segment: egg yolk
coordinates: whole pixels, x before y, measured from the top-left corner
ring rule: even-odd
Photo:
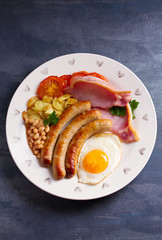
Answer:
[[[103,151],[99,150],[94,150],[90,151],[84,158],[83,161],[83,166],[86,171],[92,173],[96,174],[101,172],[105,170],[107,168],[109,160],[108,157]]]

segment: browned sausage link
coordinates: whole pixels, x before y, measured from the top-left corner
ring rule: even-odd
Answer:
[[[101,131],[109,131],[111,128],[112,124],[111,120],[105,119],[99,119],[101,120],[96,120],[89,123],[84,126],[77,132],[73,138],[70,143],[67,151],[65,163],[66,173],[66,177],[69,178],[73,177],[76,173],[77,166],[79,154],[82,147],[86,140],[93,135]]]
[[[60,119],[56,125],[52,125],[47,135],[46,140],[44,144],[43,148],[41,152],[41,160],[42,164],[46,166],[50,166],[52,161],[52,157],[55,144],[58,137],[58,136],[67,123],[71,120],[76,116],[81,113],[85,111],[88,111],[91,107],[91,103],[88,101],[80,101],[66,109],[65,109],[60,118]]]
[[[52,167],[54,175],[54,176],[56,179],[60,179],[64,178],[66,174],[65,167],[65,158],[67,149],[70,142],[75,133],[83,126],[88,123],[95,120],[100,119],[102,115],[100,111],[96,110],[91,110],[80,114],[72,120],[69,124],[62,132],[59,137],[54,150],[53,156]]]

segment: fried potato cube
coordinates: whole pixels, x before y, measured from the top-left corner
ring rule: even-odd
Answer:
[[[30,98],[27,103],[27,108],[32,108],[34,106],[35,102],[39,100],[40,99],[36,96],[35,96],[31,98]]]
[[[29,116],[29,119],[34,119],[41,120],[41,117],[37,114],[33,114]]]
[[[42,98],[43,102],[49,103],[52,103],[53,99],[52,97],[49,97],[45,95],[44,97],[43,95],[43,100]]]
[[[63,106],[58,100],[56,96],[53,100],[52,104],[55,109],[61,111],[63,110]]]

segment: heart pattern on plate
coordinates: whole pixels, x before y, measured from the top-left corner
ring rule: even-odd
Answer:
[[[20,111],[17,109],[14,110],[14,115],[16,116],[20,114]]]
[[[47,178],[43,180],[45,181],[43,182],[47,182],[45,183],[51,184],[52,182],[51,178]]]
[[[103,190],[104,189],[109,187],[109,184],[107,183],[103,183],[102,186]]]
[[[146,113],[143,117],[144,120],[148,121],[148,115]]]
[[[75,61],[75,59],[71,59],[73,60],[69,60],[68,62],[70,65],[74,65]]]
[[[41,70],[41,74],[46,75],[48,74],[48,68],[45,67],[45,68]]]
[[[81,192],[82,191],[80,187],[77,186],[74,190],[76,192]]]
[[[124,168],[123,171],[126,176],[131,170],[130,168]]]
[[[98,61],[97,59],[96,63],[98,67],[101,67],[102,66],[104,62],[102,61]]]
[[[30,160],[26,160],[25,163],[28,167],[30,167],[32,163],[32,161]]]
[[[143,147],[139,149],[139,153],[142,155],[144,155],[145,149],[146,151],[145,147]]]
[[[16,136],[14,136],[13,139],[15,143],[18,143],[20,141],[20,137]]]
[[[24,92],[29,92],[30,90],[30,88],[27,84],[24,89]]]
[[[138,87],[135,91],[135,95],[138,96],[142,95],[141,94],[141,93],[139,89]]]
[[[119,71],[118,72],[118,77],[121,78],[125,75],[123,72]]]

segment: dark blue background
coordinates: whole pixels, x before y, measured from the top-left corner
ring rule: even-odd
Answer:
[[[30,0],[26,1],[16,0],[0,0],[0,84],[1,88],[0,95],[0,153],[0,239],[21,239],[25,240],[34,239],[69,239],[74,240],[89,239],[93,240],[104,239],[145,239],[149,240],[162,239],[162,121],[162,78],[162,0],[129,0],[92,0]],[[110,196],[101,199],[88,201],[73,201],[61,199],[50,195],[37,188],[24,177],[14,163],[8,149],[5,134],[5,122],[8,105],[16,88],[29,73],[41,64],[57,56],[75,52],[86,52],[100,54],[115,59],[130,68],[143,82],[149,91],[154,102],[158,119],[158,135],[154,150],[147,165],[137,178],[124,189]]]

